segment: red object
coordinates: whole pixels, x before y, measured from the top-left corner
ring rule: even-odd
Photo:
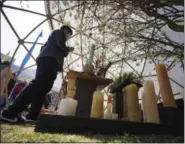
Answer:
[[[12,76],[15,77],[16,73],[14,73],[16,72],[12,73]]]
[[[110,95],[108,95],[108,104],[111,103],[112,103],[112,96]]]
[[[13,91],[13,94],[19,94],[23,89],[26,85],[25,83],[18,83],[15,87]]]

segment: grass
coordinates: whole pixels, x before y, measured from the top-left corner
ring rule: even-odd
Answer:
[[[34,132],[34,125],[15,125],[5,124],[1,124],[1,140],[0,142],[46,142],[94,142],[117,142],[125,143],[123,142],[142,143],[184,143],[184,137],[178,137],[159,135],[132,135],[126,134],[121,136],[117,135],[112,136],[106,135],[95,134],[87,133],[82,135],[70,134],[61,133],[59,134],[39,133]]]

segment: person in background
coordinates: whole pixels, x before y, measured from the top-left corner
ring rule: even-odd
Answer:
[[[12,103],[13,101],[24,88],[27,84],[26,82],[16,82],[16,83],[9,96],[8,95],[8,99],[9,103]]]
[[[15,99],[12,104],[9,105],[7,109],[3,109],[1,112],[0,116],[1,120],[8,122],[14,123],[18,122],[17,114],[21,113],[23,111],[27,108],[30,103],[31,105],[30,112],[26,115],[25,120],[25,122],[33,122],[37,121],[39,115],[46,96],[46,95],[51,89],[52,88],[58,72],[62,71],[64,58],[67,57],[68,54],[74,50],[74,48],[72,47],[68,47],[66,46],[66,42],[72,35],[72,30],[69,26],[65,25],[59,29],[52,32],[37,58],[36,62],[37,66],[36,72],[35,79],[33,79]]]
[[[0,97],[0,110],[4,108],[5,108],[6,104],[6,88],[3,93],[3,96]]]
[[[11,78],[11,63],[8,61],[4,61],[3,63],[1,59],[0,63],[1,69],[2,70],[0,74],[1,74],[1,85],[0,83],[1,88],[0,93],[1,91],[0,98],[0,110],[6,107],[8,95],[8,84]]]

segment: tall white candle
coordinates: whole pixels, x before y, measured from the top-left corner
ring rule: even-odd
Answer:
[[[159,64],[156,66],[156,70],[159,84],[160,88],[161,96],[162,94],[163,106],[166,107],[175,107],[175,108],[177,107],[173,93],[172,89],[168,75],[168,74],[167,70],[164,64]]]
[[[122,89],[125,99],[126,107],[123,107],[124,114],[125,113],[123,118],[126,120],[133,121],[140,121],[141,119],[139,103],[138,96],[138,88],[135,84],[131,84],[126,87]]]
[[[67,99],[62,99],[60,104],[58,113],[59,115],[68,116],[75,116],[77,106],[78,102],[78,101],[71,98],[65,98]]]
[[[143,101],[144,117],[144,122],[156,123],[160,123],[158,110],[156,96],[155,98],[155,93],[154,84],[152,80],[147,80],[146,82],[145,80],[144,87]]]
[[[91,112],[91,117],[96,118],[103,118],[103,109],[104,95],[101,91],[98,90],[93,93],[93,98]]]

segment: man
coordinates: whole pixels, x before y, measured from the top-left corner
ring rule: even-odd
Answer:
[[[32,80],[23,90],[16,98],[13,102],[8,108],[3,110],[1,113],[0,118],[5,121],[15,123],[13,122],[17,122],[17,115],[26,109],[31,102],[31,106],[30,111],[26,117],[26,121],[28,122],[32,121],[36,121],[39,115],[47,93],[50,91],[53,86],[55,80],[57,76],[58,71],[62,71],[64,58],[65,57],[67,56],[69,52],[73,51],[75,49],[72,47],[66,47],[66,42],[72,35],[72,31],[70,27],[64,25],[58,30],[53,31],[46,42],[37,58],[37,66],[35,79]]]

